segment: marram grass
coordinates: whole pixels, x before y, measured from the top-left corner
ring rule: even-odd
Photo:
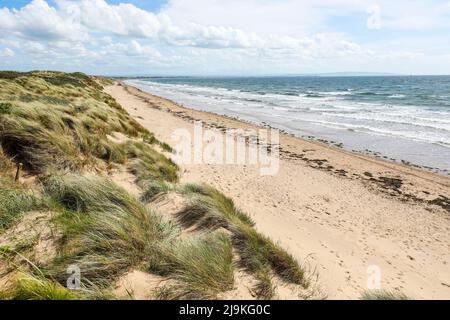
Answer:
[[[148,185],[142,196],[142,201],[151,201],[159,195],[173,191],[186,195],[188,199],[187,204],[177,215],[179,223],[187,228],[194,228],[198,230],[217,230],[222,228],[231,232],[232,244],[239,254],[241,266],[253,273],[261,282],[259,290],[263,296],[270,296],[273,289],[268,281],[269,270],[287,282],[297,284],[306,288],[310,285],[305,271],[299,264],[295,258],[270,239],[256,231],[252,219],[234,205],[233,201],[214,188],[204,185],[189,184],[175,187],[163,182]]]

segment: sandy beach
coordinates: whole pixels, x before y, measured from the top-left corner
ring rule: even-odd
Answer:
[[[380,271],[382,289],[403,293],[415,299],[450,299],[450,178],[403,165],[381,161],[370,157],[346,152],[337,148],[291,136],[281,134],[280,139],[280,171],[274,176],[262,176],[258,167],[251,165],[236,165],[180,164],[183,183],[205,182],[217,188],[233,199],[237,205],[254,219],[257,229],[277,242],[291,253],[317,277],[317,283],[328,299],[358,299],[366,288],[374,270]],[[138,122],[155,134],[156,138],[173,146],[172,135],[175,130],[182,128],[192,132],[196,121],[202,121],[205,127],[216,128],[223,131],[229,128],[243,129],[254,128],[252,124],[213,114],[189,109],[131,87],[117,84],[106,88],[106,92],[114,97]]]

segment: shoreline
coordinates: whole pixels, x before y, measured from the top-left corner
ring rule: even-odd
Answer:
[[[151,92],[153,87],[131,80],[123,80],[124,84],[129,85],[142,91],[154,94],[182,107],[210,113],[244,122],[259,127],[264,126],[280,130],[287,135],[292,135],[305,140],[318,142],[355,154],[364,155],[375,159],[422,169],[431,172],[450,177],[450,168],[446,156],[450,154],[448,149],[441,145],[403,137],[399,137],[379,135],[351,129],[339,129],[313,124],[305,120],[297,119],[296,125],[287,123],[282,123],[275,118],[271,120],[266,117],[257,116],[254,109],[251,113],[229,109],[225,105],[222,109],[208,102],[204,105],[199,101],[185,97],[171,99],[162,91]],[[370,150],[365,146],[371,146]],[[187,108],[184,103],[189,104]]]
[[[174,106],[187,112],[192,112],[207,115],[212,115],[218,118],[223,118],[237,123],[237,126],[242,125],[252,128],[266,128],[279,130],[281,140],[281,137],[298,139],[304,142],[310,143],[323,148],[328,148],[333,151],[340,152],[369,161],[374,161],[378,164],[387,168],[391,168],[395,170],[399,170],[406,174],[414,174],[414,171],[442,178],[446,182],[442,183],[439,178],[434,182],[441,184],[450,188],[450,173],[446,174],[442,172],[435,172],[423,166],[413,164],[401,159],[397,159],[394,161],[384,158],[381,154],[377,157],[377,153],[368,149],[368,153],[347,150],[337,146],[334,142],[312,136],[299,136],[276,127],[264,122],[260,123],[245,120],[235,116],[230,116],[222,114],[194,109],[179,104],[169,99],[152,94],[134,86],[126,84],[121,81],[121,85],[127,89],[131,88],[137,91],[144,96],[147,95],[168,102]],[[195,121],[198,119],[190,119]]]
[[[425,299],[445,299],[450,297],[450,275],[446,271],[450,262],[450,179],[445,176],[401,164],[388,162],[289,135],[280,134],[280,172],[276,176],[262,177],[254,166],[193,164],[182,166],[182,183],[192,183],[203,181],[214,186],[232,198],[239,207],[250,214],[256,223],[257,229],[272,238],[318,274],[320,284],[330,299],[354,299],[359,297],[366,286],[367,268],[372,265],[380,266],[383,276],[382,289],[401,291],[414,298]],[[129,86],[114,85],[106,89],[135,119],[154,133],[158,139],[171,144],[171,134],[175,128],[193,129],[193,122],[199,120],[208,126],[223,130],[230,128],[259,128],[254,125],[231,118],[186,108]]]

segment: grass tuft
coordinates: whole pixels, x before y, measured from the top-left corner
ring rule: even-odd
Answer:
[[[145,203],[149,203],[154,201],[159,195],[168,193],[169,192],[175,189],[174,188],[173,186],[164,181],[155,181],[153,182],[148,183],[144,191],[141,196],[140,200],[144,202]]]
[[[62,206],[65,210],[58,220],[64,231],[61,253],[48,273],[62,281],[65,277],[65,267],[72,264],[79,266],[83,274],[83,278],[100,287],[108,286],[114,280],[132,267],[143,264],[152,269],[159,268],[163,243],[172,241],[176,235],[176,228],[163,220],[153,212],[146,209],[140,203],[121,188],[106,179],[95,177],[85,177],[74,175],[69,175],[62,177],[53,178],[46,182],[48,193],[58,205]]]
[[[258,276],[269,267],[277,275],[288,282],[308,287],[309,283],[306,279],[306,275],[303,269],[293,257],[278,245],[274,243],[267,237],[258,233],[255,229],[244,226],[242,226],[235,231],[233,238],[233,243],[240,253],[242,266],[254,273]]]
[[[253,273],[263,281],[265,277],[261,276],[269,269],[286,281],[304,286],[305,288],[309,286],[305,273],[303,269],[294,258],[278,245],[272,242],[269,238],[258,233],[254,228],[254,222],[243,212],[236,208],[232,200],[226,197],[214,188],[203,185],[194,185],[190,184],[180,188],[180,192],[189,196],[189,202],[187,206],[178,213],[179,222],[186,227],[195,227],[201,229],[205,229],[214,230],[220,228],[225,228],[231,232],[233,244],[240,254],[242,266]]]
[[[7,101],[0,104],[0,144],[5,154],[16,161],[21,162],[25,165],[25,169],[37,174],[45,173],[49,168],[77,172],[95,167],[100,159],[109,162],[126,163],[126,154],[124,146],[115,144],[107,140],[107,135],[114,132],[118,132],[135,137],[149,132],[138,124],[113,98],[102,91],[102,87],[92,78],[80,73],[64,74],[66,73],[37,71],[28,73],[15,73],[5,72],[0,75],[0,96],[2,100]]]
[[[21,217],[23,213],[39,209],[44,205],[44,200],[33,191],[19,184],[14,182],[7,178],[0,177],[0,232],[9,228]]]
[[[129,141],[126,146],[128,158],[130,159],[130,167],[131,171],[136,177],[137,182],[141,187],[145,187],[148,184],[157,181],[177,182],[179,178],[178,173],[179,168],[174,162],[156,151],[150,146],[143,142]]]
[[[363,293],[361,297],[362,300],[410,300],[410,298],[404,294],[400,292],[395,292],[384,290],[368,290],[364,292]]]
[[[3,114],[9,114],[13,108],[13,105],[10,103],[0,103],[0,115]]]
[[[224,227],[230,229],[241,224],[253,227],[254,223],[250,217],[235,206],[234,202],[217,190],[207,185],[199,185],[189,184],[181,187],[181,192],[189,196],[191,201],[184,212],[180,212],[180,217],[186,225],[195,224],[206,227]]]
[[[269,269],[262,269],[257,275],[257,279],[259,280],[255,287],[254,286],[253,291],[257,298],[263,300],[269,300],[273,299],[276,295],[276,287],[273,283],[273,278],[271,274],[271,270]]]
[[[216,299],[218,293],[232,289],[234,281],[232,245],[228,237],[222,233],[218,232],[197,238],[177,242],[175,246],[172,247],[167,268],[171,271],[172,277],[177,282],[163,290],[164,298],[169,299]]]
[[[68,289],[57,283],[41,277],[30,274],[22,274],[16,282],[13,290],[0,293],[0,294],[4,299],[15,300],[78,300],[82,298],[81,294]]]

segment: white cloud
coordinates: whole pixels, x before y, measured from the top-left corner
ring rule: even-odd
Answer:
[[[366,67],[373,67],[372,61],[393,61],[423,59],[424,53],[411,45],[396,47],[393,43],[401,39],[366,42],[352,40],[352,30],[337,30],[332,18],[344,19],[349,22],[361,21],[359,33],[380,31],[376,29],[417,30],[449,27],[450,2],[417,0],[413,2],[376,0],[172,0],[156,14],[125,3],[112,5],[103,0],[55,0],[56,5],[52,7],[44,0],[34,0],[20,10],[0,8],[0,44],[14,49],[18,60],[27,57],[44,62],[68,64],[75,61],[100,68],[107,64],[131,64],[137,60],[147,66],[164,66],[168,68],[189,68],[193,70],[223,63],[225,69],[240,70],[272,68],[273,72],[285,69],[292,72],[303,72],[305,68],[314,67],[327,68],[327,66],[347,68],[346,61],[365,61]],[[367,30],[366,21],[369,16],[367,9],[375,7],[379,9],[380,19],[379,28]],[[441,57],[443,52],[436,51]]]
[[[160,24],[156,15],[152,13],[138,8],[130,4],[109,5],[103,0],[82,0],[78,1],[64,0],[57,0],[60,16],[70,17],[71,23],[78,24],[91,30],[126,36],[141,37],[151,38],[156,36],[160,28]]]
[[[15,56],[15,52],[9,48],[4,48],[6,49],[0,50],[0,57],[7,58]]]
[[[87,35],[81,31],[81,27],[75,23],[65,19],[61,12],[50,6],[43,0],[34,0],[20,10],[10,10],[6,8],[0,9],[0,29],[22,37],[37,39],[69,39],[78,40],[86,37]]]
[[[109,5],[103,0],[57,0],[57,8],[50,7],[44,0],[34,0],[20,10],[1,9],[0,14],[0,28],[30,39],[47,40],[60,40],[87,41],[89,37],[99,33],[122,36],[130,38],[141,38],[165,42],[171,45],[179,46],[214,48],[279,48],[284,42],[290,46],[304,46],[310,42],[315,43],[321,40],[319,36],[315,39],[306,37],[295,38],[291,36],[278,39],[279,36],[271,35],[260,35],[234,27],[218,25],[207,25],[196,23],[190,23],[177,25],[172,21],[178,21],[174,9],[167,8],[167,13],[155,14],[138,8],[130,4]],[[171,18],[168,14],[173,14],[175,19]],[[173,1],[172,3],[182,2],[184,1]]]

